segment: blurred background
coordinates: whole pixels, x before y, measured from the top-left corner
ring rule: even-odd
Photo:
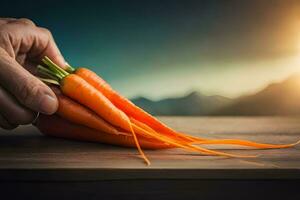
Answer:
[[[282,0],[225,1],[221,0],[198,1],[184,0],[153,0],[149,1],[127,0],[119,1],[115,0],[105,1],[28,1],[1,1],[0,9],[2,17],[21,17],[30,18],[38,25],[48,28],[52,33],[66,60],[73,66],[83,66],[90,67],[105,79],[117,90],[151,113],[157,115],[300,115],[300,1]]]

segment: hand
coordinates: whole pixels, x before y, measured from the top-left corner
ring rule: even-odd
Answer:
[[[47,29],[36,26],[31,20],[25,19],[0,18],[0,127],[7,129],[12,129],[22,124],[31,124],[36,117],[38,112],[46,114],[52,114],[57,110],[58,104],[56,97],[50,88],[34,76],[36,72],[36,66],[44,56],[47,56],[59,65],[64,67],[65,63],[64,60],[58,48],[57,47],[51,34]]]

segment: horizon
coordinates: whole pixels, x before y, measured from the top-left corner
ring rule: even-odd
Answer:
[[[66,2],[52,1],[40,3],[32,0],[28,2],[6,2],[1,9],[2,13],[5,17],[27,17],[33,20],[37,25],[45,27],[51,30],[56,41],[67,61],[73,66],[89,66],[104,78],[117,90],[127,97],[143,96],[152,99],[161,99],[166,97],[181,96],[191,91],[198,91],[207,95],[219,95],[232,98],[256,92],[273,82],[277,82],[285,79],[295,73],[300,73],[300,2],[292,0],[277,0],[270,2],[257,0],[249,2],[234,1],[226,2],[220,0],[210,1],[139,1],[131,0],[127,1],[73,2],[71,8]],[[47,3],[49,9],[43,9]],[[11,9],[13,3],[15,9]]]
[[[183,93],[174,95],[167,96],[160,98],[155,98],[144,96],[139,95],[131,97],[130,99],[134,99],[145,98],[152,101],[157,101],[164,100],[170,98],[180,98],[185,97],[194,93],[206,96],[208,97],[219,96],[232,100],[235,100],[240,98],[243,97],[255,95],[260,92],[275,84],[281,84],[288,80],[294,79],[295,78],[299,79],[299,84],[298,84],[294,86],[298,88],[296,89],[300,89],[300,72],[296,72],[298,73],[294,73],[287,77],[279,80],[273,81],[270,82],[263,86],[259,89],[252,92],[247,92],[238,96],[234,97],[229,97],[224,95],[218,94],[206,94],[199,90],[188,90]]]

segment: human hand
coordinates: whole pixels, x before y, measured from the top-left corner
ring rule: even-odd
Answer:
[[[57,47],[51,34],[47,29],[36,26],[31,20],[25,19],[0,18],[0,127],[7,129],[12,129],[20,125],[32,123],[39,112],[46,114],[52,114],[57,110],[58,104],[56,97],[50,88],[33,75],[36,74],[36,67],[44,56],[47,56],[60,66],[64,66],[65,64],[64,60],[58,48]]]

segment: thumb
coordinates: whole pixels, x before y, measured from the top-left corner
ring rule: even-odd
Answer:
[[[8,56],[1,56],[0,61],[0,85],[8,90],[12,94],[13,94],[18,101],[26,107],[34,111],[40,112],[46,114],[52,114],[56,111],[58,107],[58,103],[57,99],[55,95],[49,87],[31,74],[20,65],[15,60]]]

